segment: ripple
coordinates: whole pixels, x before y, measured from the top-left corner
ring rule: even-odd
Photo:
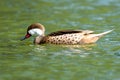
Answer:
[[[120,57],[120,51],[117,51],[114,53],[115,55]]]
[[[69,48],[69,49],[58,51],[60,52],[52,52],[52,53],[54,57],[62,55],[67,56],[76,57],[74,56],[87,57],[90,53],[89,52],[85,52],[84,50],[72,48]]]
[[[107,6],[114,2],[117,2],[117,0],[99,0],[94,4],[99,5],[106,5]]]

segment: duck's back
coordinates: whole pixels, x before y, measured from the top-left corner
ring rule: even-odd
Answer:
[[[54,32],[52,33],[47,35],[43,40],[43,42],[47,43],[56,44],[71,44],[69,45],[74,44],[81,44],[81,40],[84,36],[85,35],[92,33],[93,33],[93,31],[87,30],[63,30],[61,31]]]

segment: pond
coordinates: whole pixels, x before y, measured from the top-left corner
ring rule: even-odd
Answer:
[[[120,36],[119,38],[120,32],[120,0],[23,0],[25,1],[17,0],[1,0],[0,7],[0,63],[0,80],[120,80]],[[32,37],[24,41],[20,41],[20,38],[24,36],[27,28],[30,24],[38,22],[44,25],[46,29],[46,34],[59,30],[74,29],[81,29],[86,30],[86,29],[95,31],[95,33],[98,33],[113,29],[114,31],[101,38],[98,42],[94,44],[84,45],[54,45],[50,44],[34,45],[32,41],[33,41],[34,37]]]

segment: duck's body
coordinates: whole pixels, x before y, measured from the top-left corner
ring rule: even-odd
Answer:
[[[34,23],[36,24],[33,24],[28,27],[26,36],[21,40],[23,40],[30,37],[30,36],[35,34],[39,35],[35,38],[34,43],[37,44],[49,43],[52,44],[64,44],[73,45],[78,44],[76,45],[80,44],[84,44],[95,43],[99,38],[108,33],[112,31],[112,30],[107,31],[99,34],[93,34],[94,31],[86,30],[66,30],[54,32],[45,36],[44,31],[45,33],[45,29],[44,26],[38,23]]]

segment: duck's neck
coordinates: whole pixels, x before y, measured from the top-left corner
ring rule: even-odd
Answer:
[[[42,40],[43,40],[44,36],[37,36],[34,40],[34,44],[41,44]]]

